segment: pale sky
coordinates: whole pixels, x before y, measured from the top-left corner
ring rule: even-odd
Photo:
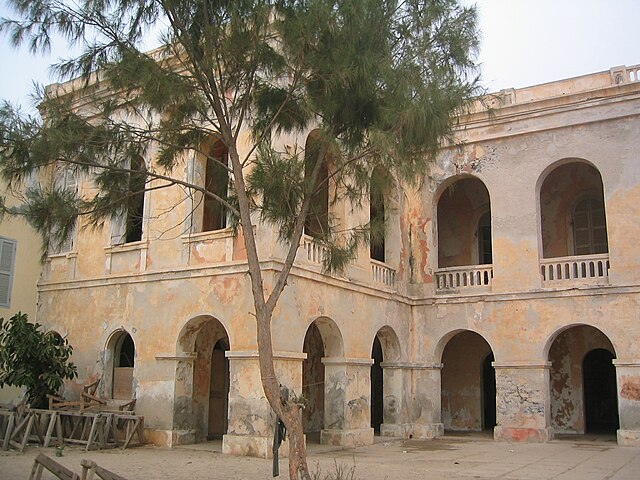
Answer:
[[[492,92],[505,88],[517,88],[607,70],[615,65],[640,65],[640,0],[477,0],[482,41],[480,59],[483,84]],[[49,84],[58,80],[49,76],[48,65],[66,55],[66,46],[61,43],[48,58],[34,57],[24,48],[17,52],[12,49],[6,36],[0,36],[0,98],[26,107],[30,106],[29,94],[33,80],[41,84]],[[11,16],[4,0],[0,0],[0,16]],[[475,3],[471,0],[463,0],[467,3]]]

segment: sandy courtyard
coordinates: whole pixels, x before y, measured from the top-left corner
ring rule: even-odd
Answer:
[[[372,446],[349,450],[343,450],[315,445],[310,445],[309,464],[313,471],[319,467],[323,474],[335,472],[335,465],[342,465],[347,471],[355,465],[355,478],[360,479],[514,479],[531,480],[536,479],[585,480],[607,479],[622,480],[637,480],[640,476],[640,448],[618,447],[612,439],[585,440],[559,440],[546,444],[514,444],[495,442],[486,437],[447,436],[433,441],[379,441]],[[210,443],[166,449],[149,446],[121,450],[85,451],[80,448],[65,448],[63,457],[55,459],[80,475],[80,460],[86,458],[130,480],[181,479],[197,480],[264,479],[271,478],[271,460],[221,455],[219,441]],[[0,452],[0,480],[28,479],[34,459],[40,451],[54,458],[54,450],[30,447],[22,454],[14,452]],[[282,478],[286,478],[286,459],[280,462]],[[56,478],[47,473],[43,479]]]

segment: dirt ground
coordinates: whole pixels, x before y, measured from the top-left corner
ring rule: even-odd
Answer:
[[[491,479],[530,480],[534,479],[585,480],[605,479],[624,480],[637,480],[640,476],[640,448],[618,447],[613,439],[595,439],[575,438],[568,440],[557,440],[547,444],[514,444],[495,442],[486,437],[458,435],[427,441],[377,440],[375,445],[356,449],[344,450],[316,445],[309,445],[309,464],[313,472],[319,468],[324,479],[329,474],[335,475],[336,466],[344,468],[346,473],[355,466],[355,477],[343,476],[346,480],[365,479]],[[87,452],[78,447],[67,447],[60,458],[54,457],[55,449],[30,447],[22,454],[15,452],[0,452],[0,479],[25,480],[29,477],[34,458],[43,452],[81,475],[80,460],[86,458],[130,480],[183,479],[195,480],[264,479],[271,478],[272,460],[228,456],[220,453],[220,441],[202,444],[166,449],[151,446]],[[285,459],[280,459],[281,478],[287,478],[287,464]],[[50,474],[44,474],[43,479],[54,479]]]

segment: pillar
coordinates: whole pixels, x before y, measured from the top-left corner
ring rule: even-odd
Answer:
[[[640,447],[640,359],[626,360],[621,359],[615,360],[614,358],[613,363],[616,369],[618,400],[619,419],[620,427],[617,433],[618,444],[622,446],[629,446]]]
[[[400,362],[383,362],[381,365],[383,372],[383,422],[380,428],[380,436],[405,437],[406,427],[406,402],[403,394],[406,380],[409,376],[408,370]]]
[[[547,442],[553,438],[553,430],[550,426],[550,395],[549,378],[550,362],[514,362],[504,363],[492,362],[496,372],[496,415],[497,425],[494,430],[494,436],[495,440],[525,442]]]
[[[228,425],[227,432],[223,437],[222,451],[226,454],[271,458],[276,416],[266,398],[261,381],[258,352],[254,351],[227,351],[226,355],[229,360],[230,377],[228,411]],[[302,388],[302,362],[307,354],[291,352],[274,352],[274,363],[279,383],[292,389],[295,395],[300,396]],[[288,442],[284,442],[280,447],[279,456],[284,457],[288,456]]]
[[[321,444],[353,447],[373,444],[374,432],[371,427],[370,410],[370,396],[371,390],[370,371],[373,360],[369,358],[360,358],[326,357],[321,360],[325,367],[324,428],[321,432]]]
[[[405,437],[412,438],[430,439],[444,435],[444,426],[441,420],[441,371],[444,366],[440,363],[435,364],[406,364],[407,371],[410,375],[410,382],[411,388],[405,395],[408,413],[408,424],[405,431]]]

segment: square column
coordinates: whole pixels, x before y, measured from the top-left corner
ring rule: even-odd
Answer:
[[[321,359],[325,367],[324,428],[321,432],[321,444],[353,447],[373,444],[374,438],[374,431],[371,427],[370,406],[371,385],[370,378],[370,370],[374,360],[367,358],[358,358],[352,359],[341,357],[326,357]]]
[[[226,454],[271,458],[276,416],[265,396],[261,381],[258,353],[254,351],[227,351],[226,356],[229,360],[230,377],[228,411],[228,423],[227,432],[223,437],[222,451]],[[292,389],[300,397],[302,389],[302,361],[306,358],[306,354],[291,352],[274,352],[274,358],[276,374],[280,383]],[[288,457],[288,442],[283,442],[279,450],[279,457]]]
[[[405,437],[407,417],[407,413],[406,400],[403,394],[406,390],[405,385],[411,377],[405,365],[395,362],[384,362],[380,364],[383,371],[383,422],[380,427],[380,436]]]
[[[414,363],[404,365],[410,375],[410,390],[406,391],[408,420],[405,430],[405,438],[431,439],[444,435],[444,425],[441,420],[441,372],[444,364],[421,364]]]
[[[496,440],[520,442],[549,442],[553,437],[553,430],[550,426],[550,393],[549,378],[550,362],[516,362],[504,363],[492,362],[496,372],[496,415],[497,425],[494,430],[494,436]]]
[[[620,427],[617,433],[618,444],[622,446],[631,446],[636,447],[640,446],[640,359],[626,360],[621,359],[619,360],[614,359],[613,363],[616,369],[619,419]]]

